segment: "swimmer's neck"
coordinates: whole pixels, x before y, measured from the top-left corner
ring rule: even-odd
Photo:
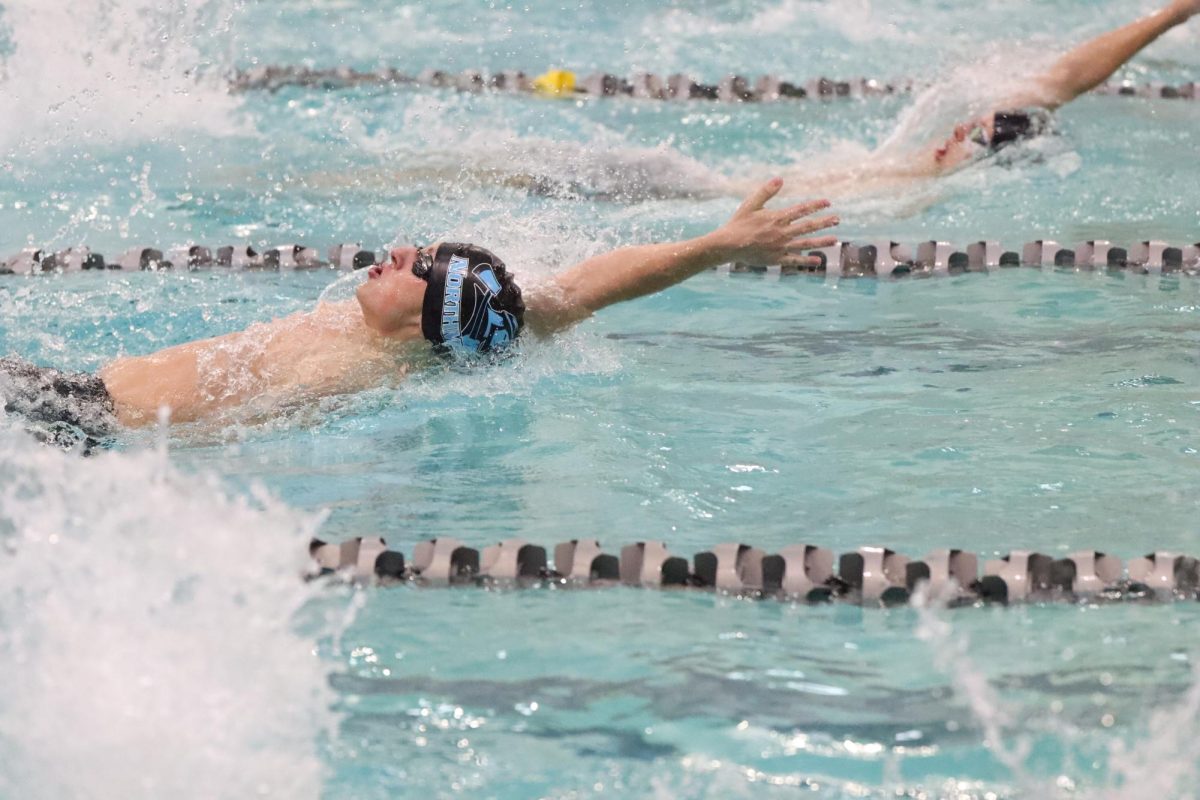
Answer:
[[[425,341],[418,322],[388,334],[380,333],[368,325],[360,305],[355,299],[342,301],[319,301],[311,311],[300,312],[295,316],[308,316],[330,326],[332,330],[351,335],[361,336],[364,340],[385,348],[406,342]],[[271,324],[290,319],[286,317],[274,320]]]
[[[389,353],[402,354],[415,349],[426,350],[425,340],[418,322],[389,333],[382,333],[369,326],[358,302],[354,300],[339,301],[319,301],[312,309],[273,319],[268,322],[255,323],[244,330],[229,336],[242,336],[252,332],[269,333],[284,331],[299,325],[306,325],[313,333],[322,338],[354,342],[372,350]],[[217,340],[209,339],[197,343]],[[412,349],[413,344],[421,345]]]

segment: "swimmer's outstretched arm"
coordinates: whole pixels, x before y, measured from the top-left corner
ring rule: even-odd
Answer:
[[[777,177],[752,192],[725,225],[706,235],[687,241],[627,247],[591,258],[559,274],[539,291],[531,291],[527,299],[526,320],[537,334],[551,333],[582,320],[603,307],[663,290],[704,270],[730,261],[801,266],[816,266],[818,258],[801,255],[805,251],[834,244],[836,236],[805,238],[810,234],[839,224],[837,216],[810,217],[830,204],[825,200],[809,201],[778,210],[764,208],[766,203],[780,191],[784,182]]]
[[[1063,56],[1043,75],[1036,79],[1029,91],[1013,97],[1004,106],[1012,108],[1039,106],[1054,109],[1072,100],[1102,83],[1141,50],[1172,28],[1185,22],[1200,11],[1200,0],[1176,0],[1155,13],[1084,43]]]

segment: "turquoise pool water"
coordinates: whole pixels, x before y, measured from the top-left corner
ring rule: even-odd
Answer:
[[[732,539],[771,549],[806,540],[838,550],[879,543],[918,557],[938,546],[998,554],[1019,546],[1057,555],[1087,546],[1129,558],[1155,548],[1195,553],[1200,404],[1196,391],[1200,279],[1024,269],[935,280],[888,282],[707,276],[602,315],[494,370],[419,373],[403,387],[330,400],[266,424],[128,434],[114,452],[84,461],[33,445],[8,420],[0,449],[0,665],[0,793],[7,797],[581,797],[1185,797],[1196,773],[1195,605],[889,611],[780,605],[692,593],[327,590],[298,583],[306,539],[382,535],[399,550],[431,536],[457,536],[478,547],[517,534],[542,544],[593,536],[609,546],[660,538],[683,555]],[[892,136],[907,147],[992,88],[990,80],[1146,9],[1126,3],[754,2],[388,6],[361,2],[121,3],[2,3],[7,77],[0,135],[0,250],[85,244],[108,255],[133,244],[423,241],[459,237],[485,240],[532,281],[607,246],[700,233],[722,222],[737,202],[719,191],[726,178],[849,163]],[[839,201],[843,236],[968,240],[1198,239],[1197,103],[1087,97],[1057,114],[1057,132],[1007,165],[984,163],[936,183]],[[0,340],[5,351],[76,370],[310,307],[336,277],[332,273],[174,273],[8,277],[0,289]],[[711,81],[728,72],[943,79],[943,88],[913,97],[837,103],[741,107],[613,101],[576,103],[431,91],[225,95],[218,76],[254,62],[371,67],[381,59],[398,67],[691,71]],[[1197,76],[1196,25],[1167,35],[1121,74],[1177,83]],[[555,189],[549,198],[477,175],[534,176]]]

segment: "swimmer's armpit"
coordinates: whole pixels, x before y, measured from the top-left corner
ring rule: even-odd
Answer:
[[[836,243],[836,236],[809,236],[838,224],[836,215],[812,216],[830,205],[827,200],[808,201],[777,210],[764,207],[784,186],[778,177],[752,191],[726,224],[706,235],[685,241],[627,247],[591,258],[559,274],[545,286],[530,292],[527,301],[527,320],[536,334],[550,333],[580,321],[601,308],[666,289],[706,269],[733,261],[791,266],[816,266],[817,260],[804,252]]]

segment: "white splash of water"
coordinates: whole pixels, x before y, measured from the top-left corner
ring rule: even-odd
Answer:
[[[958,170],[939,175],[932,162],[933,152],[953,135],[956,125],[1010,105],[1011,98],[1020,96],[1049,61],[1046,52],[1023,47],[1016,68],[1010,64],[1014,52],[994,46],[989,52],[965,54],[944,77],[918,92],[874,149],[860,141],[816,141],[803,151],[789,154],[790,165],[784,171],[792,193],[829,196],[838,200],[840,210],[866,224],[886,224],[891,219],[919,215],[961,184],[993,183],[997,180],[993,157],[968,162]],[[1062,142],[1047,143],[1045,138],[1018,146],[1032,165],[1053,156],[1059,166],[1064,149]],[[1009,171],[1023,176],[1027,170]]]
[[[316,303],[338,303],[353,300],[356,296],[356,290],[368,279],[368,269],[358,269],[340,275],[321,291]],[[386,259],[387,253],[377,252],[375,258]]]
[[[1080,795],[1105,800],[1140,800],[1144,798],[1195,798],[1193,788],[1200,771],[1200,738],[1197,721],[1200,717],[1200,665],[1200,661],[1192,668],[1192,682],[1181,700],[1151,712],[1145,735],[1129,743],[1113,736],[1107,736],[1110,762],[1108,785],[1084,791]],[[1004,740],[1005,731],[1012,723],[999,698],[988,683],[985,674],[967,656],[969,641],[959,632],[955,632],[942,613],[947,597],[930,597],[923,587],[912,598],[919,617],[917,636],[932,647],[937,668],[949,677],[957,695],[965,701],[984,733],[984,743],[997,759],[1011,771],[1023,796],[1050,797],[1072,793],[1064,785],[1038,781],[1023,768],[1031,749],[1026,741],[1009,746]]]
[[[4,0],[0,19],[8,45],[0,85],[0,149],[0,163],[26,157],[65,143],[90,147],[102,142],[153,139],[177,128],[227,132],[238,101],[226,91],[220,69],[199,46],[199,41],[222,41],[239,0]]]
[[[1098,796],[1106,800],[1137,800],[1148,797],[1196,797],[1194,789],[1200,768],[1200,736],[1196,726],[1200,715],[1200,660],[1193,668],[1191,686],[1180,701],[1157,710],[1150,717],[1147,736],[1129,745],[1116,738],[1109,745],[1111,764],[1116,787],[1102,791]]]
[[[0,675],[0,796],[25,798],[162,797],[319,797],[323,774],[317,746],[333,722],[326,676],[310,638],[293,631],[293,617],[312,595],[299,579],[308,540],[318,522],[263,496],[250,501],[229,496],[212,477],[185,476],[171,466],[163,452],[107,453],[86,460],[38,445],[12,430],[0,433]]]
[[[984,734],[984,743],[995,757],[1008,768],[1019,784],[1027,783],[1024,763],[1029,754],[1028,742],[1021,741],[1010,747],[1005,740],[1005,728],[1012,725],[1000,699],[992,689],[984,672],[972,662],[968,654],[969,639],[961,633],[955,634],[949,622],[939,613],[945,606],[951,595],[950,591],[944,596],[930,596],[925,583],[913,596],[913,605],[918,614],[917,637],[931,646],[935,664],[949,679],[956,693],[967,705]]]
[[[726,192],[728,182],[722,174],[680,152],[670,141],[651,147],[630,143],[625,135],[602,124],[584,125],[578,141],[561,141],[522,132],[493,117],[480,124],[481,111],[467,98],[411,97],[396,129],[366,131],[362,122],[348,116],[344,121],[344,133],[361,151],[378,156],[383,164],[366,170],[320,174],[306,178],[305,185],[326,188],[349,187],[380,190],[417,183],[454,187],[504,186],[552,196],[616,199],[627,202],[674,197],[709,197]],[[571,104],[546,105],[547,114],[575,115]]]
[[[918,34],[901,29],[885,12],[877,11],[872,0],[846,0],[836,3],[807,0],[783,0],[778,3],[766,3],[741,18],[730,20],[714,19],[710,8],[666,7],[647,17],[639,32],[642,38],[654,42],[652,68],[667,64],[671,69],[694,70],[697,47],[711,48],[713,41],[725,41],[731,38],[753,37],[767,41],[785,31],[809,32],[818,29],[823,36],[841,38],[850,43],[893,46],[919,43],[922,38]]]
[[[1034,77],[1047,67],[1055,54],[1029,45],[1019,46],[993,44],[982,52],[972,48],[970,59],[966,56],[956,61],[932,84],[918,93],[899,118],[895,130],[882,142],[873,155],[881,159],[900,159],[910,157],[912,153],[939,143],[951,135],[955,125],[1004,107],[1008,98],[1017,96],[1030,87]]]

